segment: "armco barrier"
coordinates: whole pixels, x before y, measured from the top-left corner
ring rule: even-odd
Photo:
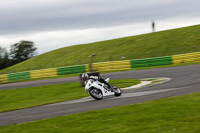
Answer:
[[[86,72],[90,72],[90,69],[89,64],[87,64],[85,65],[86,69]]]
[[[126,60],[122,61],[115,61],[107,62],[93,63],[93,65],[92,65],[94,70],[97,71],[104,71],[117,70],[126,69],[130,69],[131,67],[130,60]]]
[[[79,66],[75,66],[63,67],[57,68],[58,75],[72,74],[75,73],[82,73],[86,72],[86,66],[84,65],[77,65]]]
[[[172,57],[170,56],[166,56],[164,57],[157,57],[153,58],[139,59],[131,60],[131,67],[133,68],[148,67],[155,66],[168,65],[172,64]]]
[[[196,52],[194,53],[182,54],[178,55],[174,55],[172,56],[173,60],[173,64],[187,63],[196,62],[200,62],[200,52]]]
[[[196,62],[200,62],[200,52],[196,52],[194,53],[190,53],[177,55],[161,57],[149,58],[143,59],[127,60],[119,61],[103,62],[97,63],[93,63],[93,70],[97,71],[101,71],[120,70],[134,68],[145,67],[158,66],[174,64],[185,63]],[[65,67],[55,68],[45,69],[39,70],[35,70],[28,72],[13,73],[9,74],[0,75],[0,83],[3,83],[11,81],[29,79],[48,77],[51,77],[59,75],[69,74],[76,73],[80,73],[89,72],[89,66],[88,64],[86,65],[82,65]]]
[[[0,83],[4,83],[8,82],[8,74],[3,74],[5,75],[0,75]]]
[[[136,60],[131,60],[131,67],[133,68],[144,67],[148,67],[149,66],[148,62],[144,59],[134,59]]]
[[[17,73],[12,73],[8,75],[8,77],[9,81],[22,80],[30,79],[30,72],[21,72]]]
[[[57,68],[49,68],[51,69],[47,69],[35,70],[31,71],[30,74],[31,79],[40,78],[46,77],[50,77],[57,76]]]

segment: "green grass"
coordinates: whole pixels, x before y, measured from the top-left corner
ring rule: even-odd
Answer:
[[[35,87],[24,88],[18,89],[4,90],[0,91],[0,112],[8,111],[13,110],[31,107],[47,104],[58,102],[65,101],[86,97],[90,95],[86,93],[84,87],[80,87],[80,83],[79,82],[75,82],[73,83],[68,83],[60,84],[50,85]],[[131,86],[140,83],[140,81],[139,80],[129,79],[125,79],[121,80],[111,80],[110,83],[116,85],[121,88]]]
[[[199,104],[200,102],[200,93],[195,93],[176,97],[161,99],[143,103],[117,107],[86,112],[57,117],[20,124],[13,125],[0,127],[0,132],[3,133],[40,133],[94,133],[92,132],[99,133],[158,133],[200,133],[200,116],[199,112],[200,108]]]
[[[87,44],[74,46],[66,47],[59,49],[40,55],[18,64],[10,67],[1,71],[0,70],[0,74],[24,71],[36,69],[49,68],[53,67],[68,66],[82,64],[87,64],[91,61],[88,56],[94,53],[97,55],[94,60],[96,62],[115,60],[120,60],[121,56],[125,56],[125,59],[145,58],[150,57],[156,57],[170,55],[185,53],[194,52],[199,51],[200,45],[200,25],[195,25],[197,26],[193,26],[182,28],[170,30],[158,32],[141,35],[122,38],[104,41]]]

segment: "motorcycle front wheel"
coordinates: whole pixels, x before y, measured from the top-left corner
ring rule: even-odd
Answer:
[[[89,90],[89,94],[95,99],[97,100],[101,100],[103,97],[102,92],[99,90],[95,88],[93,88]]]
[[[120,96],[122,93],[121,89],[114,85],[112,85],[112,89],[115,94],[115,96]]]

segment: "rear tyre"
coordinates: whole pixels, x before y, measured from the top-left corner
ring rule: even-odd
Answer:
[[[115,96],[120,96],[122,93],[121,89],[114,85],[112,85],[112,90],[115,94]]]
[[[93,88],[89,90],[89,94],[95,99],[97,100],[101,100],[103,97],[102,92],[99,90],[95,88]]]

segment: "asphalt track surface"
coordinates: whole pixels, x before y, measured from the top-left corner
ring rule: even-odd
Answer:
[[[128,79],[149,78],[164,77],[171,78],[171,80],[162,84],[156,85],[135,90],[124,90],[122,96],[118,97],[114,97],[106,98],[102,100],[95,100],[91,98],[86,98],[47,105],[30,108],[13,111],[0,113],[0,126],[13,124],[27,122],[42,119],[64,115],[94,110],[113,107],[132,104],[144,102],[156,99],[159,99],[168,97],[177,96],[190,93],[200,92],[200,64],[196,65],[192,65],[176,67],[160,68],[154,69],[138,70],[121,72],[109,73],[100,75],[105,78],[105,77],[109,77],[111,79]],[[74,82],[80,79],[77,77],[70,77],[72,78],[51,79],[49,80],[35,81],[16,83],[10,84],[1,85],[0,88],[4,90],[6,85],[7,89],[13,89],[32,86],[39,86],[43,85],[59,83]]]

